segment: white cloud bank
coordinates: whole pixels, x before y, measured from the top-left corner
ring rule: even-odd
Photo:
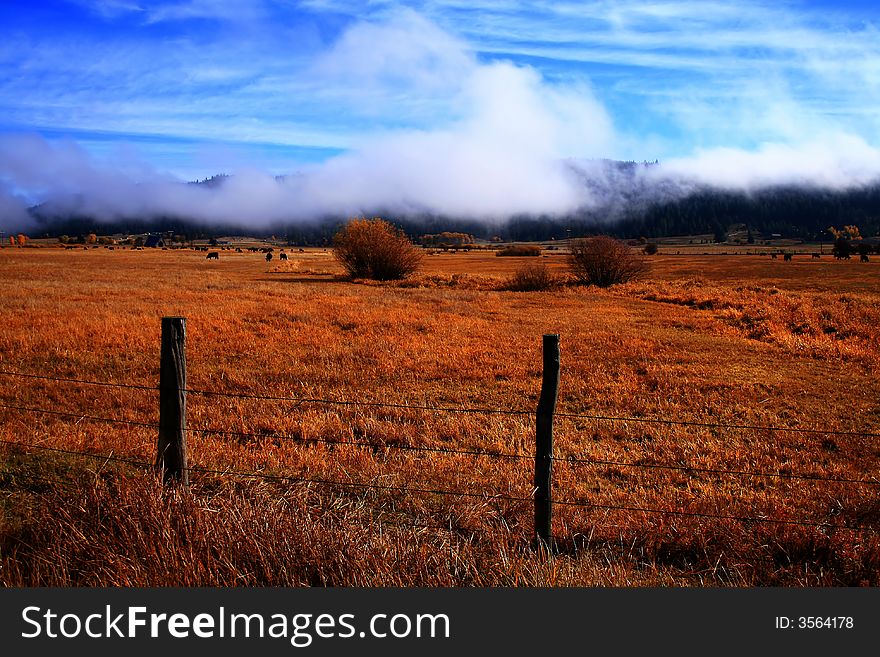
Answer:
[[[699,152],[690,157],[666,161],[658,173],[662,176],[671,176],[694,181],[715,187],[749,192],[763,187],[785,185],[798,185],[837,190],[844,190],[877,182],[880,177],[880,151],[866,143],[861,137],[844,133],[828,133],[800,143],[767,143],[752,151],[730,148],[720,148]]]

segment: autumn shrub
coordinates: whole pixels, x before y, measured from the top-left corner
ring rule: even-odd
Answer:
[[[369,219],[351,219],[333,238],[333,253],[348,275],[354,278],[363,278],[379,280],[399,280],[407,277],[419,268],[423,254],[410,241],[405,234],[388,222],[379,218]]]
[[[569,261],[572,271],[580,283],[605,287],[637,279],[647,273],[648,265],[641,255],[619,240],[606,236],[577,239],[571,241]]]
[[[553,289],[559,285],[559,278],[542,262],[525,264],[516,270],[512,276],[505,282],[504,289],[515,291],[543,291]]]
[[[496,256],[528,256],[535,257],[540,256],[541,250],[539,246],[533,245],[515,245],[500,249],[496,252]]]

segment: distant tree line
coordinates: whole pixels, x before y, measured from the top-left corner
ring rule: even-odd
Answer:
[[[797,188],[774,188],[751,194],[710,190],[702,191],[683,198],[654,203],[645,207],[631,207],[614,214],[588,210],[567,218],[549,217],[517,217],[502,228],[502,236],[511,240],[545,240],[604,233],[630,239],[642,237],[651,238],[679,235],[712,234],[717,242],[724,238],[728,225],[743,224],[753,233],[811,240],[831,240],[827,230],[830,225],[858,225],[866,238],[880,234],[880,184],[868,187],[839,192]]]
[[[467,233],[445,231],[435,234],[424,234],[419,237],[420,243],[424,245],[450,248],[451,247],[459,247],[472,244],[474,240],[473,236]]]

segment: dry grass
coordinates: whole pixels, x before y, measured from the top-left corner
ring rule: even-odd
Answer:
[[[374,585],[878,585],[877,485],[706,472],[710,469],[875,480],[880,459],[876,438],[566,418],[557,421],[556,455],[603,462],[590,464],[559,460],[554,475],[556,500],[591,504],[592,508],[557,505],[553,527],[562,553],[549,564],[530,550],[531,506],[502,497],[530,497],[531,462],[393,449],[402,446],[531,454],[534,428],[530,415],[490,415],[275,402],[191,394],[189,426],[241,432],[235,435],[190,433],[191,457],[195,466],[375,485],[369,488],[241,479],[235,476],[196,473],[190,496],[162,493],[149,476],[124,467],[6,446],[0,485],[0,580],[8,585],[323,584]],[[518,293],[498,290],[519,263],[490,253],[432,255],[414,280],[387,284],[346,282],[329,252],[314,249],[268,266],[259,254],[223,253],[220,262],[208,262],[200,252],[6,249],[0,250],[0,369],[149,385],[157,383],[160,317],[187,316],[189,385],[194,389],[445,406],[533,409],[539,388],[541,334],[561,333],[563,355],[559,411],[709,423],[779,425],[880,433],[878,342],[880,288],[874,264],[806,260],[784,263],[757,256],[654,256],[648,279],[605,290],[568,287],[549,292]],[[0,439],[152,461],[155,434],[149,429],[0,409]],[[158,420],[154,392],[4,377],[1,403],[151,422]],[[698,514],[806,520],[817,527],[710,518]],[[486,494],[477,498],[401,492],[400,486]],[[566,275],[565,258],[555,255],[542,260],[556,275]],[[866,533],[828,528],[843,523],[864,525]],[[625,464],[689,466],[690,470],[629,467]],[[639,509],[673,509],[694,515],[653,514]],[[369,447],[325,443],[320,440],[368,443]]]

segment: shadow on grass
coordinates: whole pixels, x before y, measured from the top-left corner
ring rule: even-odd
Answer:
[[[322,274],[307,274],[307,275],[284,272],[269,272],[267,276],[255,279],[260,282],[272,282],[316,284],[322,284],[343,283],[349,280],[332,273]]]

